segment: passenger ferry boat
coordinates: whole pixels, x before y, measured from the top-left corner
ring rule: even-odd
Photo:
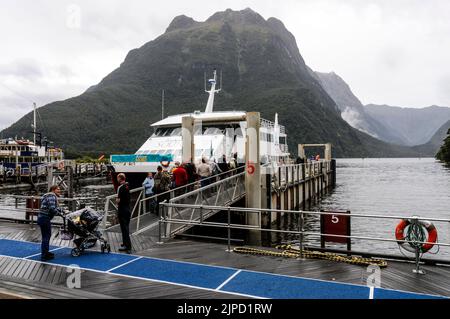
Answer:
[[[40,139],[36,142],[36,136],[41,134],[36,132],[36,106],[34,106],[34,121],[33,128],[34,140],[32,141],[25,139],[10,138],[6,139],[0,139],[0,177],[4,180],[21,176],[25,176],[40,175],[40,168],[42,168],[42,173],[45,173],[45,167],[50,163],[63,162],[64,156],[62,149],[48,146],[48,143],[41,143]]]
[[[244,119],[247,112],[241,111],[213,111],[214,97],[222,89],[216,89],[217,79],[217,73],[214,69],[214,78],[209,80],[210,85],[209,96],[205,112],[196,111],[192,113],[174,115],[163,119],[151,125],[155,131],[134,155],[111,155],[110,160],[113,170],[113,182],[116,183],[116,176],[120,173],[125,173],[132,188],[140,187],[148,172],[155,172],[160,164],[170,170],[176,161],[182,162],[182,117],[190,116],[194,118],[194,140],[195,148],[194,163],[198,164],[203,158],[220,163],[224,154],[228,163],[234,156],[239,164],[244,162],[245,154],[246,121]],[[278,124],[278,115],[275,115],[275,122],[261,119],[260,134],[260,159],[262,164],[276,163],[286,161],[289,157],[287,142],[287,136],[284,126]]]
[[[20,168],[20,176],[29,175],[33,168],[49,163],[63,160],[64,155],[61,149],[36,145],[32,141],[26,140],[17,140],[10,138],[12,139],[0,140],[0,176],[11,177],[17,176]]]

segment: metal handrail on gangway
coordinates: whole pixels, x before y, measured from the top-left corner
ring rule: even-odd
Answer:
[[[177,188],[170,192],[172,196],[169,200],[172,203],[213,203],[217,204],[230,205],[245,196],[245,184],[244,186],[245,176],[244,167],[240,167],[218,175],[217,181],[211,182],[203,187],[199,187],[177,196]],[[151,224],[142,228],[137,228],[134,234],[139,234],[153,228],[157,229],[161,215]],[[157,196],[157,195],[141,200],[142,204],[142,207],[145,207],[145,202]],[[168,214],[176,213],[180,215],[188,215],[188,212],[172,211]],[[195,219],[194,215],[190,213],[190,219]],[[210,212],[209,216],[215,212]],[[212,181],[211,177],[208,181]],[[208,180],[205,178],[204,182]]]
[[[179,204],[190,205],[188,204],[199,205],[207,205],[228,207],[235,203],[245,196],[245,171],[244,171],[193,191],[183,195],[174,198],[169,201],[169,203],[174,205]],[[208,218],[219,211],[214,209],[198,212],[198,215],[195,208],[187,208],[188,206],[181,210],[176,206],[169,206],[167,214],[169,219],[176,215],[181,218],[186,217],[191,221],[201,220],[202,221]],[[171,229],[169,224],[167,231],[172,236],[187,229],[188,225],[182,226]]]

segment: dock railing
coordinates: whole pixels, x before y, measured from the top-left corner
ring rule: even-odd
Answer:
[[[262,166],[263,172],[270,173],[272,176],[272,184],[275,191],[299,184],[306,181],[306,180],[330,173],[332,170],[331,165],[331,161],[322,160],[298,164],[284,164],[276,167],[268,166]]]
[[[71,166],[73,170],[74,177],[79,178],[83,178],[105,176],[108,172],[108,168],[106,164],[100,163],[84,163],[76,164],[71,160],[64,160],[60,161],[56,161],[49,163],[41,163],[37,165],[32,166],[30,162],[28,166],[20,166],[20,171],[13,168],[7,168],[0,164],[0,177],[4,178],[9,177],[7,178],[17,177],[18,174],[21,177],[43,177],[48,176],[49,166],[53,166],[55,168],[59,171],[64,171],[65,167]]]
[[[284,184],[285,183],[290,183],[297,182],[302,180],[303,172],[304,170],[304,178],[311,178],[331,171],[331,161],[321,160],[304,163],[298,164],[284,164],[276,166],[275,174],[277,179]],[[267,168],[272,169],[269,165]]]
[[[38,203],[42,196],[38,195],[34,196],[10,195],[0,194],[0,199],[7,204],[4,206],[0,206],[0,212],[8,213],[9,217],[0,217],[0,220],[15,222],[24,222],[29,223],[31,228],[33,229],[39,212],[39,207],[33,203]],[[70,211],[74,211],[79,209],[82,207],[90,206],[97,210],[99,209],[100,199],[97,197],[78,197],[70,198],[60,197],[58,199],[59,205],[63,210]],[[58,219],[56,219],[55,223],[58,223]]]
[[[403,243],[411,243],[412,247],[416,247],[414,257],[402,256],[415,262],[416,266],[415,272],[420,273],[424,273],[419,268],[423,254],[420,250],[419,246],[429,244],[439,247],[450,247],[450,243],[438,241],[433,243],[416,239],[408,241],[382,237],[358,235],[349,235],[351,236],[322,233],[319,231],[313,231],[305,230],[306,216],[313,216],[329,215],[334,216],[349,216],[347,212],[292,211],[293,210],[283,210],[221,206],[209,206],[203,205],[174,203],[169,201],[169,202],[162,203],[159,234],[159,239],[161,243],[166,239],[173,237],[174,233],[167,231],[171,229],[169,225],[179,225],[176,227],[191,226],[197,226],[219,228],[226,228],[228,231],[227,239],[228,247],[228,251],[231,251],[231,229],[247,230],[290,235],[298,236],[298,242],[301,257],[305,249],[305,236],[321,238],[323,236],[339,238],[348,238],[352,240],[392,243],[400,244]],[[267,213],[275,213],[290,214],[297,217],[298,229],[269,229],[261,227],[261,218],[258,218],[260,225],[251,225],[233,224],[230,222],[232,213],[256,214]],[[351,218],[386,220],[392,220],[399,221],[404,219],[408,220],[413,224],[417,224],[421,221],[433,222],[446,225],[449,228],[450,219],[410,216],[365,214],[351,213]],[[182,215],[170,213],[171,210],[181,210],[189,209],[193,211],[197,210],[199,215],[203,211],[219,211],[226,212],[227,216],[227,222],[212,222],[208,221],[204,218],[200,218],[195,220],[191,218],[184,219]],[[432,260],[433,263],[440,263],[450,264],[450,258],[443,260]],[[355,252],[355,254],[365,254],[370,255],[370,252]],[[347,251],[342,251],[342,253],[352,253]]]

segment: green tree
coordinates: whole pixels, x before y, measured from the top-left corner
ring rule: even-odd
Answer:
[[[439,151],[436,155],[436,158],[439,160],[447,163],[450,164],[450,127],[449,130],[447,132],[447,136],[444,140],[444,144],[441,147]]]

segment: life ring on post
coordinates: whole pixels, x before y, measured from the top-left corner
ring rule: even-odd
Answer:
[[[412,225],[411,221],[403,218],[397,226],[395,232],[395,236],[398,244],[406,250],[410,252],[415,252],[416,250],[414,246],[412,246],[410,242],[404,242],[404,240],[409,240],[405,234],[406,228]],[[434,245],[437,241],[438,234],[435,226],[431,222],[427,221],[418,221],[418,225],[426,229],[427,233],[428,233],[428,237],[425,244],[420,244],[420,251],[423,253],[428,252]]]
[[[249,175],[253,175],[255,171],[255,165],[252,163],[248,163],[247,168],[247,172]]]

